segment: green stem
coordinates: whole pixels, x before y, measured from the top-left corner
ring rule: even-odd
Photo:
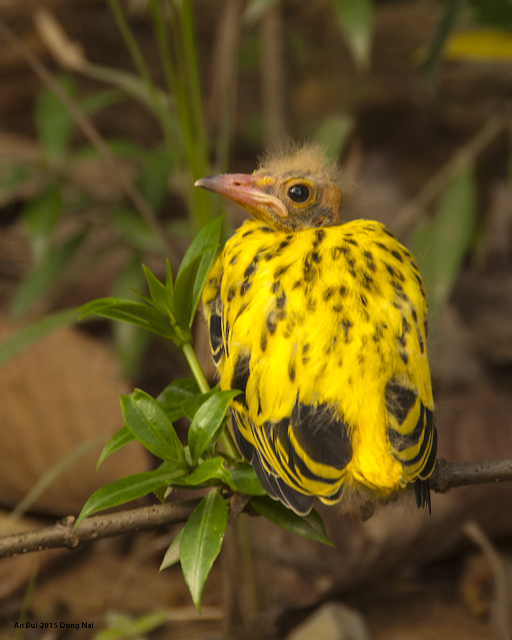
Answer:
[[[460,0],[447,0],[428,53],[421,66],[423,71],[432,84],[436,83],[439,67],[447,40],[454,28],[461,4]]]
[[[169,106],[164,104],[163,100],[164,96],[160,96],[152,80],[150,72],[147,66],[140,48],[117,0],[107,0],[117,25],[122,35],[145,86],[152,109],[160,124],[166,141],[167,148],[172,150],[175,143],[172,133],[167,110]]]
[[[186,342],[182,347],[183,352],[186,358],[195,379],[202,393],[207,393],[210,389],[207,381],[203,373],[191,344]]]
[[[182,350],[189,365],[193,375],[202,393],[209,392],[210,388],[200,366],[195,353],[190,343],[186,343],[182,345]],[[225,450],[226,454],[236,461],[241,461],[241,457],[230,433],[227,427],[225,427],[222,432],[220,438]]]

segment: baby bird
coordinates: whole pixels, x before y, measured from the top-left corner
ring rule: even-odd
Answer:
[[[419,269],[411,253],[379,222],[358,220],[342,224],[339,168],[327,160],[321,148],[312,144],[286,149],[267,157],[253,174],[228,174],[199,179],[195,184],[236,201],[256,219],[245,222],[228,242],[208,275],[202,296],[209,330],[212,355],[219,372],[221,388],[242,390],[232,402],[232,424],[240,452],[252,465],[265,491],[301,516],[309,513],[316,497],[328,505],[345,498],[365,506],[413,484],[418,507],[430,507],[429,477],[435,465],[437,440],[431,384],[426,348],[428,328],[426,293]]]

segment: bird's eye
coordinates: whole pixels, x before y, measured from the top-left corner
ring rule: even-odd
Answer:
[[[295,184],[289,188],[288,193],[289,198],[295,203],[299,203],[298,204],[306,202],[310,196],[310,189],[306,185],[302,184]]]

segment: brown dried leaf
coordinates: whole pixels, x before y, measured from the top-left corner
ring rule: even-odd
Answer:
[[[24,350],[0,369],[0,500],[4,505],[15,506],[51,467],[82,444],[99,438],[105,441],[67,469],[34,505],[37,511],[60,515],[77,514],[90,495],[98,488],[123,476],[148,470],[150,462],[142,448],[134,444],[117,453],[96,472],[95,468],[102,446],[123,425],[119,403],[119,395],[130,391],[127,381],[122,376],[119,364],[108,348],[73,328],[66,328],[54,333]],[[0,317],[0,339],[7,337],[16,328],[4,317]]]

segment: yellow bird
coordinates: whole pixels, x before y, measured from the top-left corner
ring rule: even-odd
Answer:
[[[363,219],[342,224],[340,174],[318,146],[311,144],[284,149],[267,157],[253,174],[228,174],[198,179],[196,185],[226,196],[243,206],[256,219],[245,222],[228,242],[207,277],[203,298],[213,358],[219,371],[221,388],[242,390],[232,403],[233,428],[241,454],[252,464],[261,483],[269,495],[301,515],[310,513],[315,497],[330,505],[344,498],[368,505],[414,483],[417,506],[430,508],[429,477],[435,465],[437,439],[432,391],[426,348],[428,328],[426,293],[419,269],[411,253],[380,223]]]

